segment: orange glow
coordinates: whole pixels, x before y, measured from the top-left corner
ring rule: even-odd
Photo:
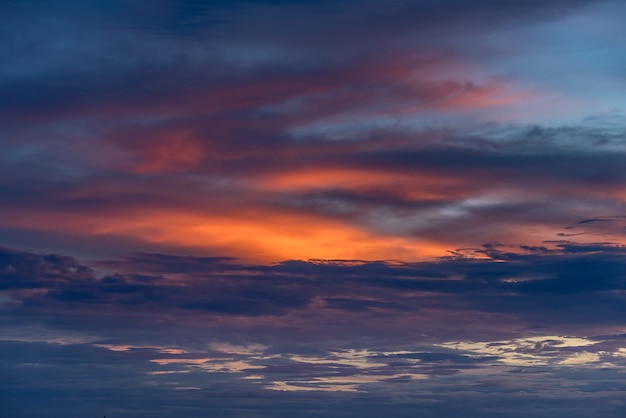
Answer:
[[[4,214],[3,219],[11,219],[11,225],[60,232],[68,232],[84,236],[109,236],[128,237],[155,244],[185,248],[195,253],[231,256],[254,262],[276,262],[291,259],[361,259],[370,260],[389,259],[416,260],[445,254],[447,246],[424,242],[418,239],[380,235],[339,221],[328,220],[305,214],[275,213],[259,210],[244,212],[240,211],[229,214],[197,214],[169,211],[143,210],[127,213],[123,216],[85,216],[80,214],[48,213],[22,213]]]
[[[311,258],[332,259],[415,259],[443,254],[444,249],[430,246],[403,238],[377,235],[340,222],[299,214],[257,212],[198,217],[181,214],[158,215],[152,220],[146,220],[152,225],[141,228],[153,232],[141,237],[152,242],[170,242],[187,247],[202,248],[210,247],[220,253],[254,261],[267,262],[275,262],[291,259],[307,259]],[[168,225],[163,227],[154,229],[157,225]]]
[[[476,227],[469,225],[463,230],[456,229],[455,213],[444,215],[437,213],[433,215],[443,223],[433,231],[427,226],[422,236],[407,231],[384,232],[374,224],[368,224],[356,217],[325,215],[304,209],[277,207],[240,202],[237,197],[217,196],[213,199],[175,199],[175,206],[154,208],[139,204],[88,211],[77,210],[72,212],[37,209],[26,211],[1,211],[0,225],[42,231],[51,231],[74,235],[94,242],[93,237],[109,237],[122,242],[128,240],[149,243],[151,247],[176,248],[192,254],[230,256],[253,262],[269,263],[293,259],[343,259],[416,261],[449,254],[449,250],[465,247],[474,247],[496,240],[505,244],[524,243],[528,245],[547,245],[542,241],[553,241],[561,239],[558,234],[564,232],[562,224],[526,224],[522,222],[496,222]],[[362,187],[384,186],[384,190],[402,191],[405,199],[438,199],[444,197],[446,186],[452,185],[453,179],[438,178],[422,179],[428,186],[423,186],[419,176],[351,170],[315,170],[311,169],[256,179],[251,185],[255,193],[339,187],[347,187],[352,190]],[[604,232],[598,230],[588,235],[588,242],[601,239]],[[626,240],[619,236],[611,236],[612,241],[626,245]],[[80,198],[86,191],[75,190],[73,197]],[[584,229],[583,225],[574,232]]]
[[[385,187],[394,192],[402,191],[405,196],[409,195],[415,199],[439,199],[445,194],[445,188],[458,185],[458,178],[435,177],[424,174],[387,172],[361,169],[334,169],[312,168],[303,170],[287,172],[258,178],[254,180],[253,186],[262,190],[275,191],[303,191],[321,189],[343,188],[350,190],[369,188]]]

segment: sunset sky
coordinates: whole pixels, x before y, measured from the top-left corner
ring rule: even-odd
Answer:
[[[80,0],[0,0],[0,416],[11,418],[188,418],[377,417],[396,418],[624,418],[626,412],[626,2],[622,0]]]

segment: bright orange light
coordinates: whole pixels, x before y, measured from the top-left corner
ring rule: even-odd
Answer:
[[[378,260],[382,259],[413,260],[445,254],[446,247],[413,239],[376,234],[339,221],[327,220],[304,214],[275,213],[259,210],[255,213],[209,214],[205,215],[171,211],[145,210],[128,213],[121,217],[117,214],[110,217],[89,215],[54,213],[13,213],[11,217],[13,226],[27,227],[32,229],[64,232],[85,236],[124,236],[170,247],[179,247],[200,254],[225,255],[258,262],[276,262],[291,259],[351,259]]]

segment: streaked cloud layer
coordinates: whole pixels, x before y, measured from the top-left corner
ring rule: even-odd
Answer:
[[[189,1],[82,2],[0,1],[0,286],[2,318],[2,402],[11,417],[51,416],[166,417],[390,416],[549,417],[620,417],[624,415],[626,187],[625,38],[623,2],[563,0],[513,2],[493,1]]]

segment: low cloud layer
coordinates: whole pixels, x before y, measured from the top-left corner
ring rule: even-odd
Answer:
[[[207,412],[200,402],[205,399],[228,416],[243,416],[248,402],[263,416],[281,416],[277,409],[294,402],[301,407],[308,402],[323,402],[328,406],[312,408],[311,412],[344,417],[341,404],[356,402],[353,410],[369,413],[403,405],[413,411],[449,413],[472,392],[485,394],[469,403],[470,417],[492,410],[495,394],[527,412],[550,402],[575,416],[587,401],[593,405],[610,400],[603,408],[608,416],[620,412],[621,375],[626,359],[626,339],[623,335],[625,247],[607,243],[586,244],[564,241],[540,247],[519,246],[512,248],[489,244],[430,262],[288,261],[273,265],[249,265],[227,258],[137,253],[89,266],[67,257],[2,249],[2,289],[4,372],[13,379],[5,382],[4,399],[17,414],[32,410],[17,404],[17,400],[43,390],[41,408],[64,402],[80,386],[80,399],[70,417],[86,413],[87,404],[98,405],[109,414],[123,413],[116,405],[138,411],[176,411],[182,408],[193,417]],[[111,390],[131,385],[139,399],[160,398],[156,404],[131,406],[129,399],[114,396]],[[225,407],[223,390],[236,407]],[[46,388],[55,381],[55,392]]]

